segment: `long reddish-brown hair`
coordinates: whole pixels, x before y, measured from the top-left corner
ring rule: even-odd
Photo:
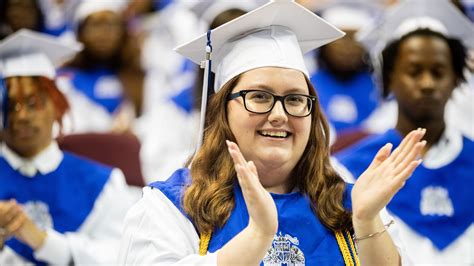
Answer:
[[[211,97],[208,104],[205,134],[203,144],[194,156],[190,170],[192,181],[185,191],[183,198],[183,206],[185,211],[193,221],[199,232],[212,232],[215,228],[222,227],[228,219],[235,204],[234,199],[233,188],[236,182],[236,174],[233,162],[227,150],[225,139],[235,141],[235,137],[230,129],[227,119],[227,97],[239,80],[240,75],[226,83],[220,91]],[[301,193],[308,196],[311,202],[313,210],[327,228],[333,230],[352,229],[351,213],[343,207],[343,198],[345,190],[345,183],[330,165],[329,142],[329,131],[328,124],[317,102],[314,107],[311,116],[311,130],[308,142],[302,156],[292,172],[292,177],[297,178],[296,185]],[[306,78],[310,94],[316,96],[315,89]]]

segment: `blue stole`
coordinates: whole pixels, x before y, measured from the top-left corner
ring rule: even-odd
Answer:
[[[173,101],[176,106],[177,106],[188,114],[191,114],[193,109],[194,101],[194,94],[193,90],[194,90],[193,86],[183,89],[182,91],[175,95],[171,97],[171,101]]]
[[[58,37],[62,34],[68,30],[67,23],[56,28],[50,28],[44,27],[41,31],[41,32]]]
[[[411,228],[420,235],[429,239],[439,250],[443,250],[463,234],[468,227],[474,223],[474,212],[471,204],[474,200],[473,194],[471,190],[474,185],[473,175],[474,171],[474,142],[464,137],[462,151],[456,159],[447,165],[437,169],[429,169],[420,164],[411,177],[387,206],[388,210],[400,218]],[[392,129],[382,135],[371,137],[336,155],[340,162],[347,167],[354,177],[359,177],[368,166],[379,149],[388,142],[392,143],[395,147],[399,145],[402,139],[399,133]],[[429,210],[430,206],[435,209],[440,208],[441,214]]]
[[[194,100],[195,99],[194,90],[195,83],[193,78],[193,81],[188,83],[182,89],[181,87],[179,92],[171,97],[170,100],[177,106],[188,114],[191,114],[193,110]],[[186,59],[182,64],[178,74],[177,73],[177,78],[187,73],[195,73],[196,69],[195,65],[191,60]]]
[[[113,95],[105,97],[98,95],[98,86],[103,79],[108,79],[112,81],[117,84],[121,84],[117,77],[115,72],[109,69],[105,68],[98,68],[90,70],[83,70],[75,68],[66,68],[59,70],[59,75],[60,75],[69,77],[76,90],[80,91],[85,95],[91,100],[97,104],[103,107],[110,113],[112,113],[119,107],[123,100],[123,88],[121,87],[118,89],[121,91],[119,95]]]
[[[329,230],[322,225],[317,217],[313,212],[307,197],[298,192],[294,192],[287,194],[271,194],[276,204],[278,214],[279,228],[272,245],[272,251],[262,264],[273,263],[284,264],[297,263],[302,263],[308,265],[344,265],[344,260],[342,256],[333,231]],[[234,189],[235,206],[230,217],[226,223],[222,228],[218,228],[213,232],[208,249],[209,252],[215,252],[228,242],[248,225],[249,217],[243,196],[240,188],[237,184]],[[179,169],[166,181],[161,181],[150,184],[151,187],[158,189],[186,216],[182,207],[182,194],[190,182],[189,169]],[[350,195],[352,185],[347,185],[346,191],[344,197],[344,204],[346,208],[351,208]]]
[[[334,126],[337,131],[339,131],[350,128],[356,127],[372,113],[377,106],[378,102],[377,90],[369,72],[362,72],[357,74],[351,79],[344,82],[338,80],[330,73],[326,70],[320,69],[312,75],[311,82],[315,87],[318,94],[319,101],[329,120]],[[344,96],[352,99],[357,111],[356,118],[352,121],[341,121],[331,116],[330,108],[335,108],[330,106],[333,99],[338,96]]]
[[[24,204],[28,202],[46,204],[49,213],[45,215],[51,216],[53,224],[53,229],[61,233],[77,231],[92,210],[96,200],[102,191],[104,186],[108,182],[112,169],[80,158],[68,153],[64,153],[64,159],[55,171],[45,175],[39,173],[33,178],[29,178],[22,175],[16,171],[0,156],[0,200],[5,200],[14,199],[19,203]],[[5,243],[7,245],[24,258],[38,265],[45,265],[45,263],[35,260],[33,256],[33,250],[16,239],[12,238]]]

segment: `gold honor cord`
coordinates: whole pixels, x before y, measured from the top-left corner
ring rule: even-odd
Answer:
[[[199,252],[199,255],[203,256],[207,254],[209,243],[211,238],[212,232],[208,233],[204,233],[200,234]]]
[[[340,230],[335,233],[338,245],[340,249],[344,259],[345,265],[350,266],[360,266],[359,260],[356,251],[355,246],[352,240],[352,237],[346,229],[347,241],[343,234]],[[208,248],[212,233],[205,233],[200,235],[199,255],[203,256],[207,254]]]
[[[350,266],[360,266],[359,260],[356,251],[355,246],[352,240],[352,238],[350,234],[346,229],[345,231],[347,238],[345,237],[343,232],[339,231],[335,232],[335,234],[337,241],[339,247],[344,259],[345,265]]]

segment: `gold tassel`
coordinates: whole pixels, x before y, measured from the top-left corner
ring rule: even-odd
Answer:
[[[212,232],[208,233],[201,233],[200,236],[199,251],[199,255],[203,256],[207,254],[208,249],[210,240],[211,238]]]

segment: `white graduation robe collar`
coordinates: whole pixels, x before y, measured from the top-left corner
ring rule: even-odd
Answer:
[[[431,147],[425,155],[423,159],[423,166],[429,169],[437,169],[449,164],[457,158],[461,152],[463,148],[463,136],[461,132],[454,128],[447,125],[442,135],[438,142]]]
[[[23,175],[27,177],[33,178],[36,174],[38,172],[44,175],[48,174],[56,170],[60,164],[64,157],[63,153],[60,149],[56,141],[52,141],[51,144],[42,151],[37,155],[30,159],[23,158],[10,149],[5,143],[1,144],[1,153],[9,165],[14,169],[18,171]]]

